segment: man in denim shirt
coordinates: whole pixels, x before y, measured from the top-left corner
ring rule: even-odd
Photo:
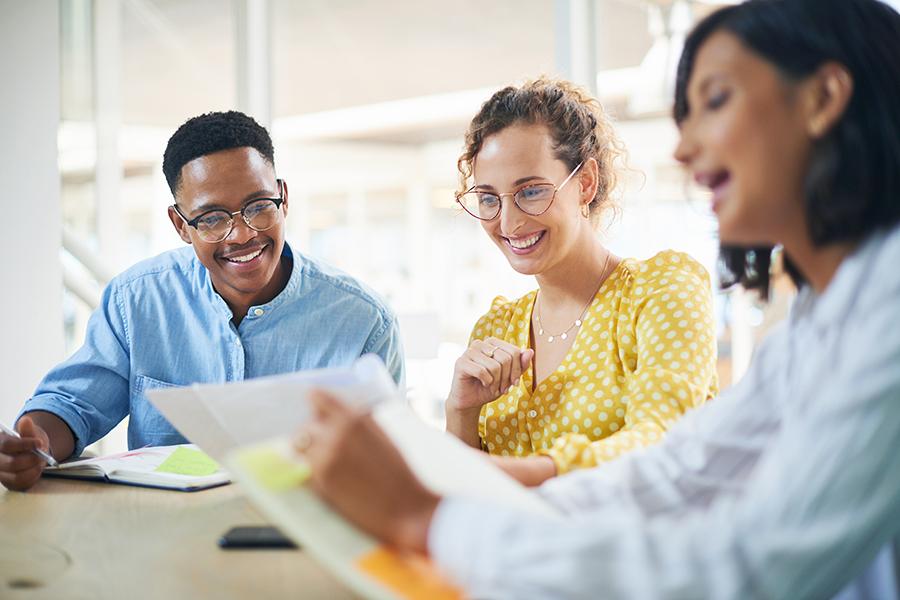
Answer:
[[[129,415],[128,447],[182,443],[186,441],[148,402],[145,392],[155,388],[202,383],[234,381],[298,370],[349,364],[365,352],[379,354],[399,384],[404,372],[400,336],[395,316],[373,292],[347,275],[293,251],[284,240],[284,222],[288,207],[288,184],[275,176],[273,144],[266,130],[242,112],[209,113],[186,121],[172,136],[165,151],[163,169],[176,202],[167,211],[181,239],[193,247],[170,251],[135,265],[111,281],[89,323],[84,344],[73,356],[49,372],[25,405],[16,425],[22,440],[0,434],[0,483],[11,489],[27,489],[38,480],[45,463],[29,450],[42,447],[59,460],[78,455]]]

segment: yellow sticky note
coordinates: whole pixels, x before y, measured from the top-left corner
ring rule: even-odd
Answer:
[[[357,562],[357,567],[403,598],[409,600],[461,600],[464,596],[461,591],[453,586],[444,579],[430,561],[423,557],[412,554],[402,555],[384,547],[380,547],[361,557]]]
[[[286,456],[278,448],[271,445],[264,445],[242,449],[236,457],[236,462],[243,468],[253,475],[261,485],[272,491],[282,491],[303,484],[309,477],[311,473],[311,467],[306,463],[293,460]]]
[[[193,476],[201,476],[210,475],[218,471],[219,467],[217,463],[202,451],[191,448],[177,447],[169,456],[169,457],[154,470],[157,472],[162,472]]]

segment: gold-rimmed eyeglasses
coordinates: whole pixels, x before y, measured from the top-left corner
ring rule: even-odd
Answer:
[[[556,195],[573,177],[583,165],[582,160],[558,186],[548,183],[528,184],[513,192],[499,194],[491,191],[477,190],[475,186],[465,192],[456,195],[456,200],[467,213],[480,220],[489,221],[498,217],[502,208],[502,196],[512,196],[514,202],[521,211],[532,216],[539,216],[549,209]]]

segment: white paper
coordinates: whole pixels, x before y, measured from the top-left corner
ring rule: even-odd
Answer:
[[[366,355],[357,360],[352,367],[314,370],[225,384],[198,385],[147,391],[148,399],[182,435],[221,463],[230,451],[240,446],[259,442],[276,437],[291,436],[310,417],[308,395],[313,388],[326,389],[350,404],[370,406],[399,398],[399,391],[378,356]]]

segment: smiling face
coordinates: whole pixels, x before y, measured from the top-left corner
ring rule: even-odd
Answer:
[[[286,281],[286,267],[282,265],[281,255],[284,244],[284,218],[287,213],[287,191],[285,186],[283,203],[275,225],[265,231],[258,232],[248,227],[239,214],[234,216],[235,225],[228,237],[217,243],[207,242],[200,238],[196,229],[188,225],[170,207],[169,217],[182,239],[193,246],[200,262],[208,269],[215,288],[232,309],[268,302],[280,292]],[[229,212],[238,211],[255,199],[280,197],[273,167],[253,148],[245,147],[217,152],[192,160],[182,168],[180,185],[176,195],[177,205],[188,220],[194,218],[211,209],[223,209]]]
[[[804,229],[803,182],[808,167],[811,145],[804,103],[800,101],[800,84],[788,83],[771,64],[750,51],[732,34],[720,31],[711,35],[701,46],[695,60],[687,89],[690,112],[681,124],[681,140],[674,156],[690,169],[698,183],[713,190],[712,207],[718,218],[720,239],[723,243],[744,246],[782,243],[787,232]]]
[[[510,196],[503,196],[501,214],[492,221],[481,221],[482,227],[504,254],[513,268],[522,274],[537,275],[547,272],[570,255],[585,234],[592,235],[590,220],[582,216],[581,205],[593,198],[593,190],[584,185],[584,179],[590,178],[589,169],[582,169],[560,190],[547,211],[538,216],[527,215],[517,207]],[[514,124],[486,138],[475,159],[473,174],[476,189],[496,193],[513,193],[529,185],[548,183],[559,186],[571,172],[568,165],[554,156],[552,138],[546,125]]]

